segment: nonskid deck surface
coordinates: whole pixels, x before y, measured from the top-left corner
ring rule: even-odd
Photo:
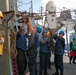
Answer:
[[[64,75],[76,75],[76,64],[71,63],[73,64],[69,64],[69,57],[68,56],[64,56],[63,60],[64,58]],[[49,70],[48,68],[48,74],[51,75],[53,75],[51,74],[55,72],[55,69],[54,64],[51,66],[52,70]],[[29,75],[30,73],[28,71],[26,75]],[[38,66],[38,68],[39,68],[39,67]],[[39,75],[39,74],[38,73],[38,75]],[[44,74],[43,73],[43,75],[44,75]]]

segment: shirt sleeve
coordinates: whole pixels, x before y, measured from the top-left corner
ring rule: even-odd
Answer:
[[[44,44],[49,40],[46,39],[45,41],[41,36],[40,41],[40,43]]]
[[[65,39],[62,40],[64,40],[63,44],[63,48],[65,51]]]
[[[16,38],[17,41],[21,35],[22,34],[17,33]]]
[[[72,50],[72,42],[70,42],[70,50]]]
[[[60,37],[55,34],[53,37],[55,40],[57,39],[63,43],[65,42],[65,39],[64,39]]]
[[[61,42],[63,50],[63,54],[64,53],[65,47],[65,39],[60,37],[55,34],[54,36],[53,36],[56,41],[56,39],[59,40]]]
[[[35,43],[36,47],[39,47],[39,36],[37,35],[35,35]]]

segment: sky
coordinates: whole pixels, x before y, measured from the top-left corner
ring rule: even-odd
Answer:
[[[61,9],[64,7],[66,7],[68,9],[76,9],[76,0],[53,0],[56,6]],[[37,11],[39,11],[41,6],[43,6],[45,10],[47,2],[51,1],[49,0],[32,0],[33,1],[33,11],[39,12]],[[22,6],[19,6],[19,10],[25,11],[26,9],[28,12],[29,8],[30,6],[31,8],[31,3],[27,4],[22,4],[20,3],[18,4]],[[21,3],[27,3],[31,1],[31,0],[18,0],[23,2]]]

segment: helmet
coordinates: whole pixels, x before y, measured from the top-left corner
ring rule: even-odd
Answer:
[[[0,37],[2,37],[2,34],[0,34]]]
[[[65,35],[65,32],[62,30],[58,33],[61,34]]]
[[[49,31],[46,33],[50,35],[50,31]]]
[[[73,40],[76,40],[76,37],[74,37]]]
[[[0,12],[0,18],[2,18],[3,20],[4,17],[1,11]]]
[[[38,33],[41,33],[42,31],[42,27],[40,26],[35,27],[37,28]]]

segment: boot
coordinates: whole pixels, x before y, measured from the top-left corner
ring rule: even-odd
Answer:
[[[39,75],[42,75],[42,72],[40,72]]]
[[[51,75],[60,75],[58,74],[60,73],[56,72]]]
[[[44,72],[44,75],[48,75],[48,73],[46,72]]]

